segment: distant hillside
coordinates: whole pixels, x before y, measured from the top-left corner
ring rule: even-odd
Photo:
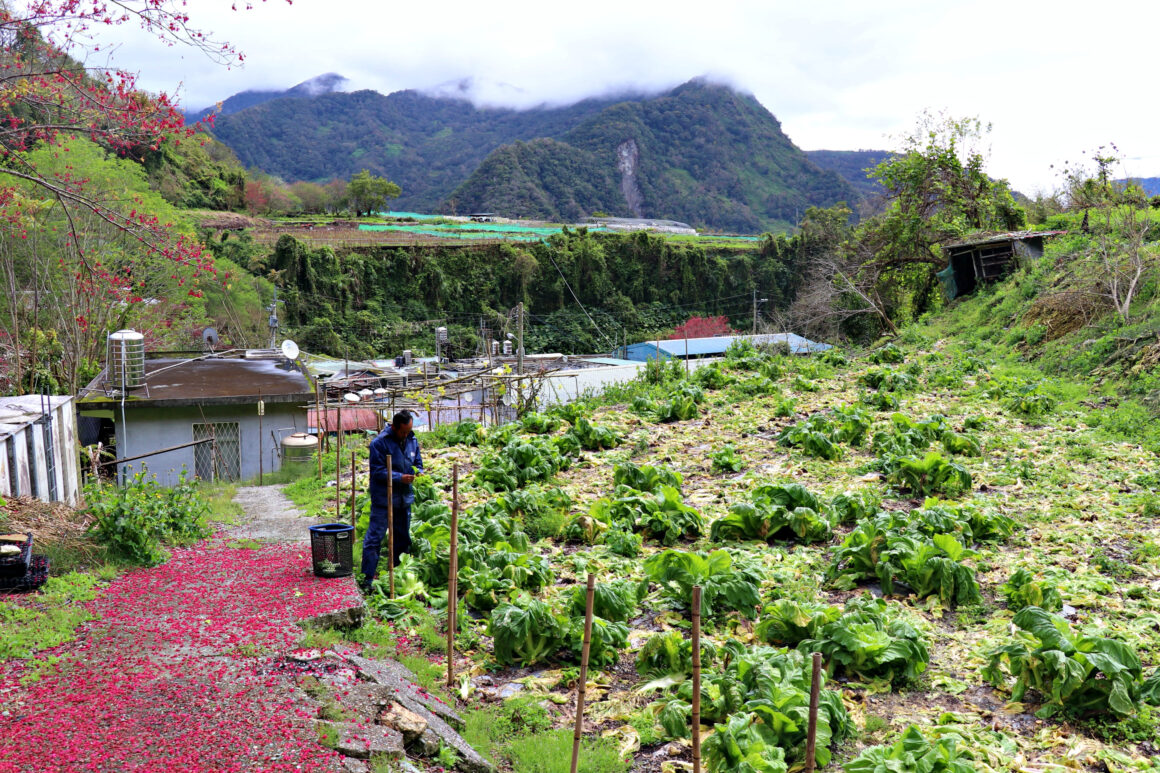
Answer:
[[[805,151],[810,160],[822,169],[835,172],[848,182],[864,197],[871,197],[884,193],[881,185],[867,175],[867,170],[871,170],[890,155],[890,151],[880,150],[858,150],[854,151],[832,150]]]
[[[520,198],[541,203],[539,209],[523,214],[551,218],[565,217],[577,201],[559,181],[581,179],[592,206],[610,214],[672,219],[729,231],[752,232],[791,226],[808,206],[855,199],[858,194],[837,174],[819,169],[784,135],[776,118],[753,98],[725,87],[694,81],[651,99],[618,103],[587,119],[560,138],[572,151],[555,148],[553,155],[540,158],[538,178],[511,164],[483,164],[454,195],[456,206],[499,211],[502,200],[491,195],[493,175],[506,169],[519,176],[524,185],[534,186]],[[507,157],[510,151],[505,147],[495,152]],[[567,172],[565,166],[579,170],[579,174]],[[506,187],[519,187],[513,178]]]
[[[1147,195],[1151,196],[1160,195],[1160,177],[1148,177],[1144,178],[1132,178],[1115,181],[1121,183],[1126,183],[1130,182],[1138,185],[1144,190]]]
[[[570,220],[596,212],[674,219],[713,229],[755,232],[789,226],[807,206],[858,200],[858,192],[836,172],[821,169],[785,136],[776,118],[752,97],[698,79],[660,95],[589,99],[570,106],[524,110],[477,108],[467,101],[406,91],[385,96],[369,91],[303,97],[283,96],[218,118],[214,134],[235,151],[242,162],[289,180],[345,178],[365,167],[402,185],[398,208],[425,211],[494,211],[502,214]]]
[[[306,81],[286,90],[274,90],[270,91],[252,90],[233,95],[217,105],[210,106],[194,113],[186,113],[187,124],[200,121],[212,113],[217,113],[219,117],[236,113],[247,108],[256,106],[272,100],[287,97],[310,97],[340,91],[343,84],[348,81],[345,77],[335,73],[327,73]]]

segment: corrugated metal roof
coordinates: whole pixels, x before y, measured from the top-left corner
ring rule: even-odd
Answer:
[[[344,408],[341,412],[341,423],[342,431],[347,432],[363,430],[378,431],[380,419],[374,410],[367,408]],[[338,408],[327,408],[322,410],[322,429],[326,432],[334,432],[338,426]],[[311,408],[307,409],[307,425],[310,430],[318,431],[317,414],[316,409]]]
[[[1042,231],[1026,230],[984,235],[980,235],[945,245],[945,248],[950,248],[979,245],[1007,241],[1019,241],[1032,238],[1054,236],[1064,234],[1068,231]]]
[[[640,360],[633,360],[610,357],[585,357],[579,358],[584,362],[612,366],[639,365]]]
[[[786,343],[792,353],[799,354],[816,353],[832,348],[827,344],[814,342],[792,333],[779,333],[753,336],[724,336],[700,338],[662,340],[628,345],[627,358],[637,361],[655,359],[658,347],[663,358],[674,357],[684,357],[687,351],[689,357],[699,357],[723,354],[735,341],[746,340],[756,345]]]

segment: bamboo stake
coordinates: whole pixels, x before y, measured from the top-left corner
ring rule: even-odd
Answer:
[[[454,683],[454,642],[457,620],[457,575],[458,567],[457,544],[457,536],[459,508],[458,493],[458,464],[453,465],[453,484],[451,517],[447,612],[447,685],[450,689]]]
[[[394,537],[393,514],[393,487],[392,458],[388,453],[386,467],[388,483],[388,522],[387,526],[388,550],[389,599],[394,599],[395,594],[394,571]]]
[[[571,773],[577,773],[578,767],[580,746],[583,732],[583,719],[584,705],[591,639],[595,578],[594,574],[589,573],[587,577],[585,617],[581,662],[581,669],[578,683],[576,704],[573,746],[571,764]]]
[[[807,746],[805,768],[806,773],[814,773],[816,757],[816,737],[822,665],[822,656],[820,652],[813,653],[811,688],[808,721]]]
[[[341,485],[341,478],[342,464],[341,460],[342,452],[342,410],[340,401],[337,408],[337,429],[335,446],[336,476],[336,482],[335,518],[336,522],[340,521]]]
[[[693,768],[694,773],[701,773],[701,692],[700,636],[701,632],[701,604],[702,590],[700,586],[693,586],[692,591],[692,677],[693,684],[692,701],[692,713],[691,717]]]
[[[357,489],[356,482],[357,469],[356,462],[356,454],[352,449],[351,454],[351,477],[350,498],[351,520],[352,525],[357,525],[356,500]]]

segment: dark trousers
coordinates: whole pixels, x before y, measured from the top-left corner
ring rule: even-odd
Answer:
[[[382,545],[387,535],[388,511],[386,507],[372,506],[368,528],[364,536],[362,551],[361,571],[365,578],[365,582],[370,583],[376,577]],[[409,549],[411,542],[409,531],[411,516],[411,505],[398,500],[393,502],[393,512],[394,546],[393,565],[397,566],[401,555]]]

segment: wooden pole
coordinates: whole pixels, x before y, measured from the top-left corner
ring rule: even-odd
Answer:
[[[264,456],[263,447],[264,443],[263,434],[263,422],[264,404],[262,398],[261,390],[258,390],[258,439],[259,461],[259,485],[264,485]]]
[[[701,673],[700,650],[701,616],[701,604],[702,590],[700,586],[693,586],[692,591],[692,677],[693,682],[691,723],[692,739],[693,773],[701,773],[702,766],[701,753]]]
[[[393,488],[392,457],[388,454],[386,467],[388,483],[388,522],[387,526],[388,550],[389,598],[393,599],[395,595],[394,570],[394,538],[393,515]]]
[[[450,689],[454,683],[454,642],[457,620],[457,575],[458,567],[457,544],[457,536],[459,508],[458,493],[458,464],[453,465],[453,485],[451,515],[447,613],[447,685]]]
[[[318,471],[318,478],[321,482],[323,475],[323,465],[322,460],[324,431],[323,433],[323,422],[321,410],[321,398],[316,386],[315,400],[316,406],[316,437],[318,441],[316,451]]]
[[[356,453],[352,449],[351,454],[351,477],[352,477],[350,491],[351,525],[357,525],[356,500],[357,489],[356,482],[357,469],[356,460]]]
[[[590,651],[595,581],[595,575],[590,573],[587,575],[585,616],[581,660],[581,669],[578,683],[575,716],[573,747],[571,762],[571,773],[577,773],[578,767],[580,746],[583,732],[583,718],[585,694]]]
[[[336,522],[340,521],[341,481],[342,461],[341,463],[342,449],[342,411],[341,394],[340,401],[337,406],[336,411],[336,422],[337,424],[335,446],[336,486],[336,491],[335,518]]]
[[[808,729],[805,768],[806,773],[814,773],[816,757],[816,736],[822,666],[822,656],[821,652],[814,652],[812,663],[812,675],[808,722]]]

